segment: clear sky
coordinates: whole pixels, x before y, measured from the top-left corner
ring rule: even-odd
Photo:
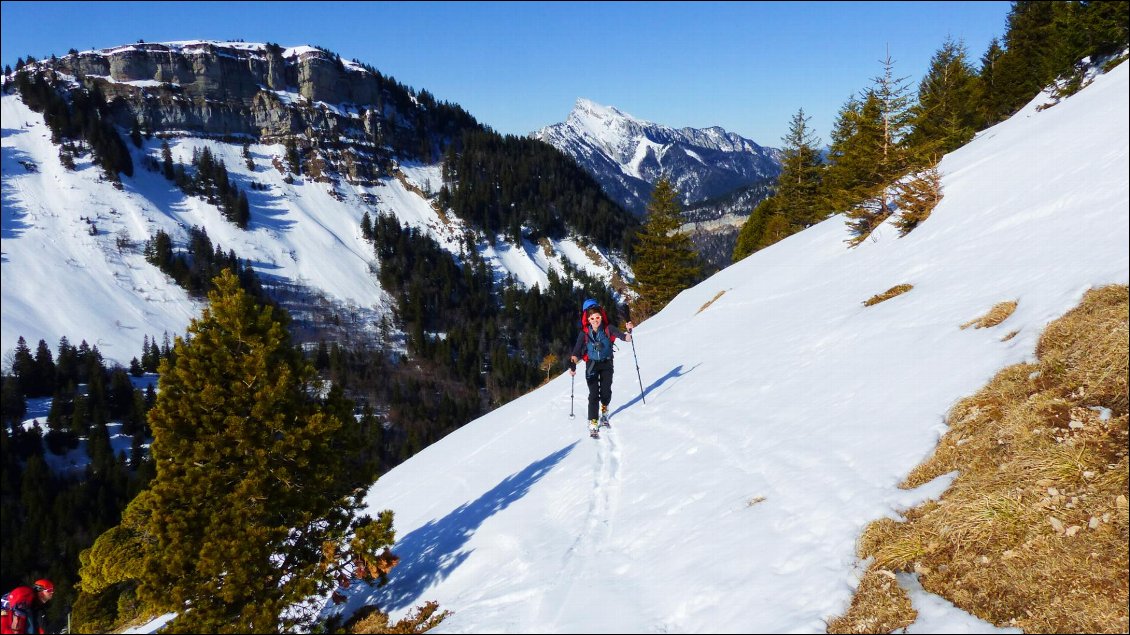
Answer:
[[[56,55],[129,43],[203,39],[319,45],[372,66],[411,87],[428,90],[439,99],[460,104],[483,123],[502,133],[524,134],[565,119],[579,96],[615,107],[638,118],[675,127],[721,126],[764,145],[779,146],[793,114],[802,106],[825,144],[838,108],[882,71],[880,63],[889,50],[897,73],[916,85],[947,36],[964,41],[975,68],[993,36],[1003,38],[1010,2],[248,2],[2,2],[2,64],[14,66],[18,57]]]

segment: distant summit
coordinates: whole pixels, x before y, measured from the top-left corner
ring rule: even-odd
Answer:
[[[545,127],[531,135],[556,147],[570,156],[595,177],[609,195],[636,214],[644,213],[653,186],[661,176],[667,175],[680,193],[684,205],[722,196],[753,185],[772,182],[780,172],[779,152],[716,126],[704,129],[686,128],[678,129],[637,119],[612,106],[605,106],[580,97],[565,122]]]

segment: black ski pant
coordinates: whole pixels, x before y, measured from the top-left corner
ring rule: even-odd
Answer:
[[[613,378],[613,363],[611,359],[602,361],[586,363],[586,379],[589,391],[588,402],[588,420],[598,419],[599,415],[598,404],[608,405],[611,398],[611,390]]]

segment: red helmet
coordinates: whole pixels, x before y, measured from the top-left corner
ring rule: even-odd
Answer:
[[[53,583],[49,580],[45,579],[39,579],[34,582],[33,586],[34,590],[39,591],[43,591],[54,592],[54,587]]]

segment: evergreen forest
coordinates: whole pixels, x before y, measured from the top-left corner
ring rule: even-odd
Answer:
[[[902,236],[929,215],[923,201],[938,201],[943,193],[929,184],[937,182],[933,168],[941,156],[969,142],[975,133],[1008,118],[1048,86],[1056,82],[1055,100],[1079,90],[1091,64],[1115,64],[1124,59],[1130,21],[1130,5],[1122,2],[1020,1],[1012,4],[1003,41],[994,39],[977,61],[961,41],[946,39],[935,52],[926,75],[914,88],[897,70],[896,51],[887,54],[870,85],[846,99],[834,123],[826,154],[802,107],[798,110],[783,141],[783,165],[775,193],[755,207],[740,231],[733,252],[734,262],[837,213],[845,213],[849,245],[858,245],[897,210],[910,211],[913,218],[895,220]]]

